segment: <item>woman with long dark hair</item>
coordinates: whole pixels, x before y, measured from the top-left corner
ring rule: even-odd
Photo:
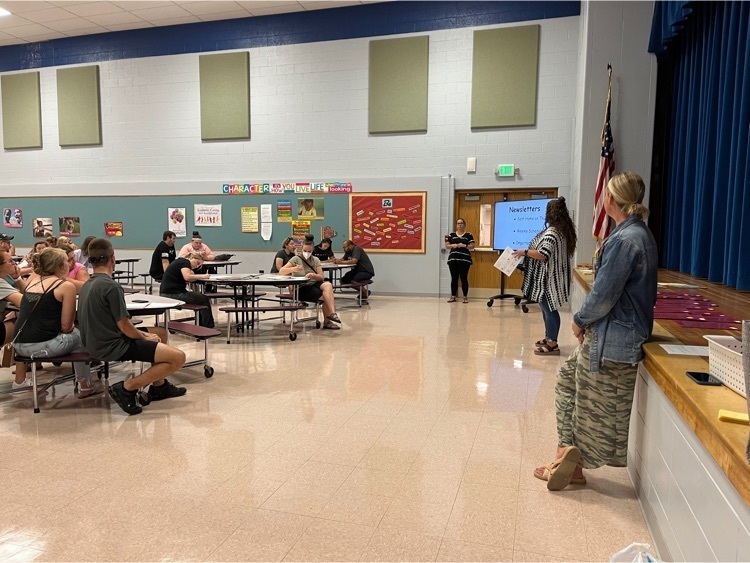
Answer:
[[[577,239],[575,228],[567,208],[564,196],[550,200],[547,204],[545,222],[547,227],[535,236],[526,250],[517,250],[512,254],[517,257],[524,256],[526,260],[526,270],[522,290],[524,296],[540,304],[545,327],[545,337],[535,343],[534,354],[539,355],[559,355],[560,351],[557,341],[560,328],[560,317],[558,309],[568,301],[571,278],[570,260],[575,250]]]

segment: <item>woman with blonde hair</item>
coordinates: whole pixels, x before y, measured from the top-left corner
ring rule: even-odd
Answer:
[[[627,466],[627,449],[630,417],[638,364],[643,357],[642,346],[652,334],[657,285],[658,254],[655,240],[645,223],[649,211],[642,204],[646,187],[640,176],[630,171],[613,176],[608,184],[604,200],[604,209],[617,225],[602,244],[599,254],[596,282],[580,309],[573,317],[572,330],[580,345],[559,371],[556,388],[556,402],[558,446],[554,461],[533,471],[536,478],[546,481],[548,490],[561,490],[569,484],[586,484],[582,469],[593,469],[606,465],[621,467]]]
[[[32,257],[34,270],[27,283],[20,305],[14,333],[15,342],[14,347],[17,354],[36,360],[52,360],[56,357],[78,352],[85,352],[78,329],[74,325],[76,310],[76,288],[67,279],[69,268],[66,253],[60,248],[47,248]],[[74,362],[74,368],[79,388],[79,399],[103,392],[99,382],[92,383],[90,370],[84,362]],[[31,385],[31,378],[27,377],[25,364],[17,362],[14,389]]]

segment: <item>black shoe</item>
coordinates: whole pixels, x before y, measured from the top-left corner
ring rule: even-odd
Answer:
[[[165,383],[160,386],[151,385],[148,392],[148,396],[151,401],[156,401],[183,396],[187,393],[187,389],[183,387],[177,387],[169,382],[165,379]]]
[[[125,412],[130,415],[139,414],[142,412],[142,408],[137,403],[137,393],[134,391],[129,391],[124,388],[123,382],[119,382],[109,387],[108,392],[110,396],[121,408]]]

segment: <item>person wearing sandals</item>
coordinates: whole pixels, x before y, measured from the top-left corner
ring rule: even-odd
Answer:
[[[464,219],[458,218],[456,222],[456,230],[445,236],[445,248],[450,251],[447,262],[451,275],[451,296],[448,302],[452,303],[457,301],[458,283],[460,277],[462,287],[463,297],[463,303],[468,303],[468,293],[469,289],[468,274],[470,268],[472,264],[472,257],[470,252],[474,250],[475,244],[474,237],[470,232],[466,231],[466,223]]]
[[[548,490],[560,490],[571,484],[586,484],[582,469],[593,469],[603,466],[626,467],[627,461],[629,426],[638,365],[643,356],[642,346],[652,334],[657,287],[658,253],[655,240],[645,223],[649,211],[642,204],[645,192],[644,182],[637,174],[627,172],[614,175],[607,186],[603,204],[607,214],[617,225],[600,247],[596,281],[580,310],[573,317],[572,330],[580,345],[561,368],[557,378],[555,403],[557,416],[558,445],[554,462],[534,470],[535,477],[547,481]]]
[[[299,297],[302,302],[315,302],[322,297],[323,301],[322,307],[325,320],[323,325],[323,329],[339,330],[341,322],[335,310],[335,302],[332,284],[325,280],[320,261],[313,254],[314,239],[312,235],[306,235],[302,247],[302,254],[292,257],[280,270],[280,275],[290,275],[294,277],[304,276],[310,280],[299,288]]]
[[[571,278],[570,260],[575,250],[577,239],[575,227],[568,211],[564,197],[550,199],[547,205],[545,219],[546,227],[532,239],[528,249],[514,251],[512,256],[525,258],[525,274],[521,292],[529,301],[538,302],[541,308],[545,329],[545,337],[535,343],[534,355],[560,355],[560,350],[557,342],[561,323],[558,309],[568,301]]]
[[[67,278],[69,269],[68,258],[64,250],[57,248],[46,248],[32,257],[34,272],[29,278],[20,304],[18,318],[15,325],[14,348],[17,354],[37,360],[44,359],[52,360],[56,357],[78,352],[85,352],[79,331],[74,326],[76,311],[76,288]],[[92,383],[90,370],[85,362],[74,362],[73,365],[79,389],[78,398],[84,398],[101,393],[103,388],[98,381]],[[27,369],[25,363],[17,363],[15,381],[12,388],[31,387],[31,380],[27,375]]]

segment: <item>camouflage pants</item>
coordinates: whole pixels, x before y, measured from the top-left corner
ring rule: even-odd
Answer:
[[[556,405],[558,440],[559,447],[574,445],[579,448],[582,454],[584,468],[591,469],[607,465],[624,468],[627,464],[627,449],[630,417],[637,374],[637,366],[603,360],[598,373],[590,373],[590,353],[591,335],[587,334],[584,341],[568,359],[559,371],[556,387]]]

